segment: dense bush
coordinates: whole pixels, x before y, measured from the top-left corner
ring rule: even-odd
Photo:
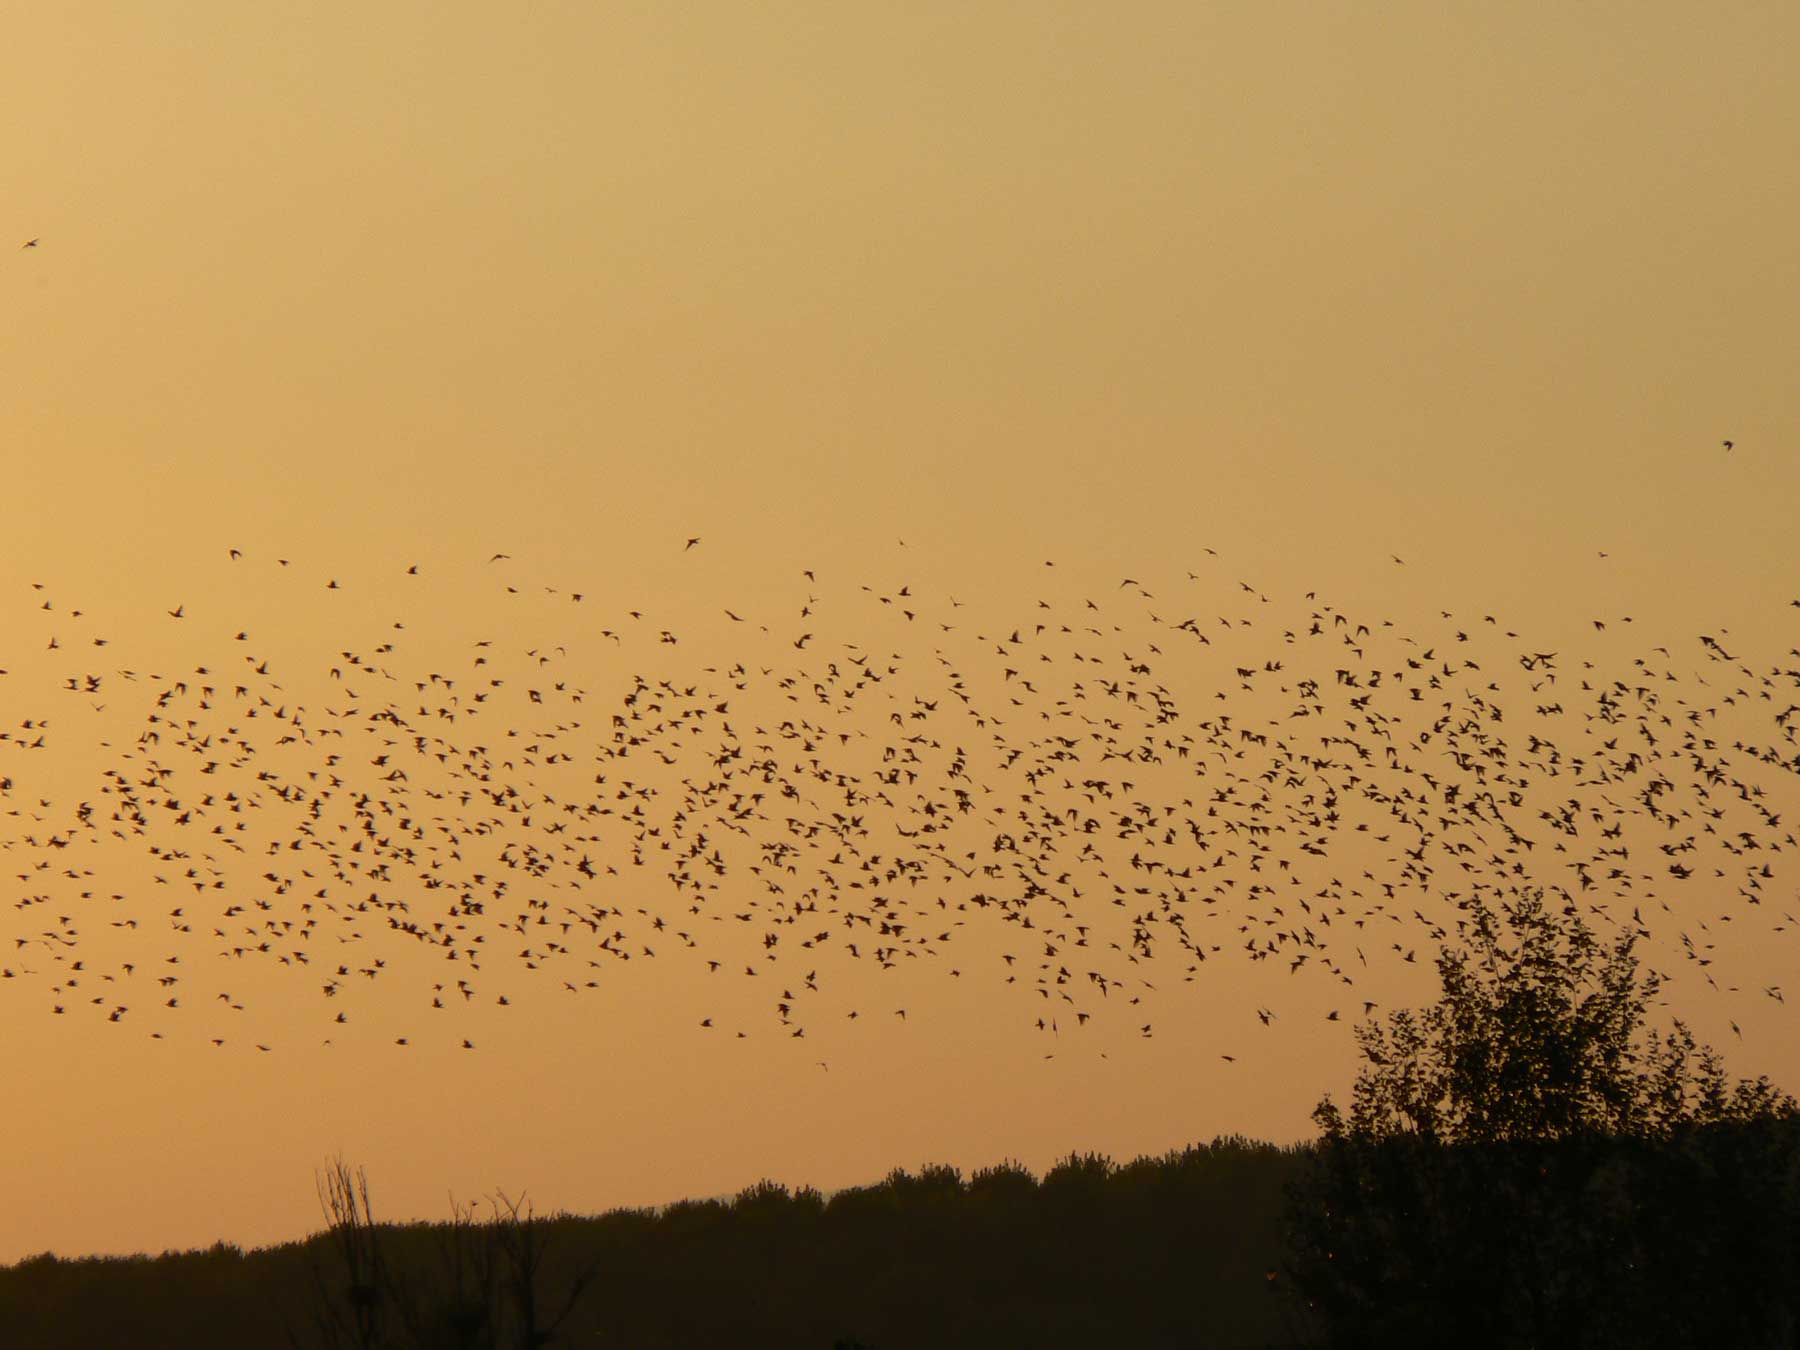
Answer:
[[[1461,947],[1446,947],[1438,961],[1443,997],[1421,1013],[1403,1011],[1358,1030],[1364,1060],[1348,1115],[1326,1098],[1316,1113],[1323,1140],[1291,1198],[1289,1273],[1325,1340],[1343,1347],[1794,1347],[1800,1322],[1800,1115],[1793,1100],[1764,1080],[1729,1083],[1720,1060],[1677,1021],[1667,1034],[1644,1030],[1657,979],[1639,977],[1631,932],[1603,947],[1573,910],[1552,911],[1536,893],[1515,897],[1498,911],[1471,902]]]

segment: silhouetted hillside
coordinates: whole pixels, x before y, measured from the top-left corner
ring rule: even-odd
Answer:
[[[660,1210],[538,1220],[545,1251],[540,1296],[547,1323],[585,1271],[591,1278],[550,1344],[619,1347],[865,1347],[1256,1346],[1285,1343],[1283,1303],[1277,1294],[1284,1193],[1307,1153],[1235,1138],[1121,1165],[1093,1155],[1074,1155],[1039,1178],[1007,1163],[965,1177],[948,1166],[894,1172],[882,1183],[831,1195],[761,1183],[729,1201],[682,1202]],[[331,1343],[316,1313],[349,1293],[339,1254],[324,1233],[305,1242],[246,1253],[229,1246],[152,1258],[62,1260],[44,1255],[0,1271],[0,1343],[42,1350],[93,1350],[136,1344],[241,1350]],[[451,1223],[376,1227],[386,1271],[384,1343],[398,1347],[506,1345],[505,1328],[452,1327],[444,1314],[456,1280],[447,1257],[458,1241]]]
[[[1766,1117],[1687,1130],[1660,1144],[1588,1134],[1540,1144],[1446,1144],[1410,1134],[1389,1139],[1336,1138],[1290,1149],[1234,1138],[1125,1164],[1074,1154],[1040,1178],[1011,1163],[974,1172],[930,1166],[830,1196],[761,1182],[734,1197],[585,1217],[538,1218],[503,1197],[485,1220],[464,1209],[450,1223],[330,1227],[306,1241],[248,1253],[227,1245],[152,1258],[30,1259],[0,1271],[0,1347],[89,1350],[141,1345],[201,1350],[509,1350],[529,1346],[874,1350],[1033,1347],[1509,1346],[1548,1343],[1515,1334],[1521,1242],[1550,1282],[1532,1295],[1598,1311],[1562,1325],[1569,1345],[1790,1345],[1794,1333],[1800,1116]],[[1294,1279],[1311,1292],[1319,1316],[1302,1313]],[[353,1231],[358,1274],[344,1254]]]

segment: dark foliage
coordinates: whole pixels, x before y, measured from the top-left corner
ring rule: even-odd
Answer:
[[[1765,1081],[1728,1083],[1720,1060],[1677,1021],[1667,1034],[1643,1030],[1658,980],[1639,976],[1630,933],[1603,947],[1572,909],[1555,913],[1535,894],[1516,897],[1499,912],[1471,903],[1461,948],[1447,948],[1439,959],[1443,998],[1423,1013],[1401,1012],[1358,1030],[1365,1063],[1347,1116],[1326,1098],[1316,1113],[1324,1139],[1290,1201],[1288,1274],[1328,1344],[1347,1347],[1794,1347],[1800,1334],[1800,1115],[1793,1100]]]
[[[1072,1156],[1039,1179],[1014,1164],[965,1175],[947,1166],[895,1172],[880,1184],[833,1194],[762,1183],[727,1201],[691,1201],[652,1211],[535,1220],[539,1308],[567,1317],[544,1344],[690,1350],[697,1346],[891,1350],[907,1347],[1250,1347],[1284,1343],[1284,1309],[1270,1277],[1279,1261],[1281,1201],[1303,1158],[1301,1151],[1233,1139],[1120,1165],[1092,1155]],[[282,1350],[320,1346],[319,1288],[340,1293],[339,1248],[327,1232],[305,1243],[247,1253],[228,1247],[152,1258],[64,1260],[43,1256],[0,1271],[0,1343],[42,1350],[101,1350],[128,1344]],[[483,1265],[467,1210],[456,1224],[376,1226],[385,1290],[384,1344],[399,1350],[506,1345],[519,1323],[479,1318],[484,1290],[506,1288],[505,1268]]]
[[[139,1344],[256,1349],[504,1350],[551,1345],[793,1347],[1249,1347],[1319,1342],[1342,1347],[1794,1347],[1800,1344],[1800,1107],[1765,1080],[1734,1083],[1684,1026],[1646,1031],[1657,978],[1639,976],[1631,934],[1602,945],[1573,910],[1551,911],[1535,893],[1494,910],[1471,902],[1456,945],[1440,953],[1441,1001],[1358,1029],[1364,1063],[1347,1113],[1323,1100],[1318,1145],[1294,1150],[1233,1139],[1124,1164],[1075,1153],[1040,1179],[1011,1163],[973,1173],[933,1166],[831,1196],[761,1182],[734,1197],[588,1218],[541,1218],[502,1195],[485,1221],[463,1206],[446,1225],[376,1223],[362,1176],[338,1162],[320,1183],[328,1229],[307,1242],[247,1254],[228,1246],[155,1258],[61,1260],[45,1255],[0,1271],[0,1344],[71,1350]]]

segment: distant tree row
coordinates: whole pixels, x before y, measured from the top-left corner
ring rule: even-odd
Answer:
[[[90,1350],[128,1345],[315,1350],[505,1350],[534,1345],[896,1350],[905,1347],[1259,1346],[1292,1343],[1292,1308],[1278,1295],[1283,1196],[1305,1159],[1304,1150],[1229,1139],[1120,1165],[1094,1154],[1073,1155],[1040,1178],[1010,1162],[965,1175],[947,1165],[895,1171],[881,1183],[830,1195],[763,1182],[728,1200],[682,1202],[657,1211],[620,1211],[598,1217],[538,1216],[500,1196],[481,1213],[461,1206],[445,1224],[382,1225],[359,1170],[334,1162],[320,1177],[327,1229],[306,1242],[246,1253],[229,1246],[152,1258],[60,1260],[46,1255],[0,1271],[0,1347]]]
[[[1575,912],[1530,891],[1493,907],[1474,900],[1438,959],[1440,1001],[1358,1028],[1362,1064],[1347,1113],[1326,1097],[1315,1113],[1320,1140],[1292,1149],[1232,1138],[1122,1165],[1076,1153],[1039,1178],[1014,1163],[963,1173],[937,1165],[829,1196],[763,1181],[727,1201],[687,1201],[661,1210],[540,1218],[522,1198],[453,1207],[446,1224],[379,1223],[364,1174],[339,1159],[318,1176],[325,1230],[306,1242],[247,1254],[228,1246],[155,1258],[60,1260],[46,1254],[0,1271],[0,1349],[91,1350],[138,1344],[238,1350],[539,1350],[548,1345],[884,1350],[912,1347],[1332,1347],[1344,1350],[1599,1350],[1716,1346],[1747,1350],[1800,1347],[1800,1105],[1766,1080],[1734,1081],[1683,1024],[1647,1027],[1660,982],[1639,972],[1633,932],[1603,944]]]

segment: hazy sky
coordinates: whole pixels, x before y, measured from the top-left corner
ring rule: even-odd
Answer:
[[[172,670],[219,657],[242,627],[319,680],[350,632],[369,644],[396,617],[461,661],[476,636],[520,653],[581,627],[579,683],[617,695],[632,671],[595,632],[633,608],[729,661],[723,607],[770,624],[820,594],[819,645],[847,636],[861,585],[972,605],[1000,625],[1137,577],[1154,593],[1201,569],[1222,605],[1248,580],[1291,619],[1307,590],[1409,632],[1486,612],[1546,647],[1614,643],[1631,615],[1631,655],[1708,632],[1774,659],[1796,644],[1800,349],[1800,11],[1790,4],[869,4],[69,3],[11,13],[0,63],[0,447],[5,469],[0,666],[43,667],[40,598],[88,611],[119,664]],[[8,1118],[0,1257],[295,1237],[316,1223],[310,1168],[334,1149],[366,1163],[387,1216],[437,1217],[446,1193],[529,1188],[542,1206],[590,1209],[730,1190],[766,1175],[829,1186],[874,1178],[891,1165],[1162,1149],[1230,1130],[1297,1139],[1313,1102],[1351,1072],[1348,1025],[1281,1031],[1234,1077],[1200,1029],[1248,1017],[1267,995],[1226,963],[1214,982],[1158,1006],[1159,1037],[1050,1059],[995,982],[909,976],[910,1012],[815,1054],[695,1036],[683,985],[637,971],[604,1007],[538,998],[482,1025],[480,1053],[350,1033],[321,1048],[311,999],[249,971],[241,985],[287,1042],[270,1054],[211,1047],[200,1023],[157,1044],[95,1017],[51,1019],[42,982],[0,989]],[[1795,1081],[1800,1045],[1781,1005],[1692,1014],[1739,1066]],[[167,923],[141,864],[94,884]],[[0,682],[0,722],[34,717],[34,693]],[[99,758],[58,761],[74,800]],[[241,977],[207,968],[197,1003]]]

